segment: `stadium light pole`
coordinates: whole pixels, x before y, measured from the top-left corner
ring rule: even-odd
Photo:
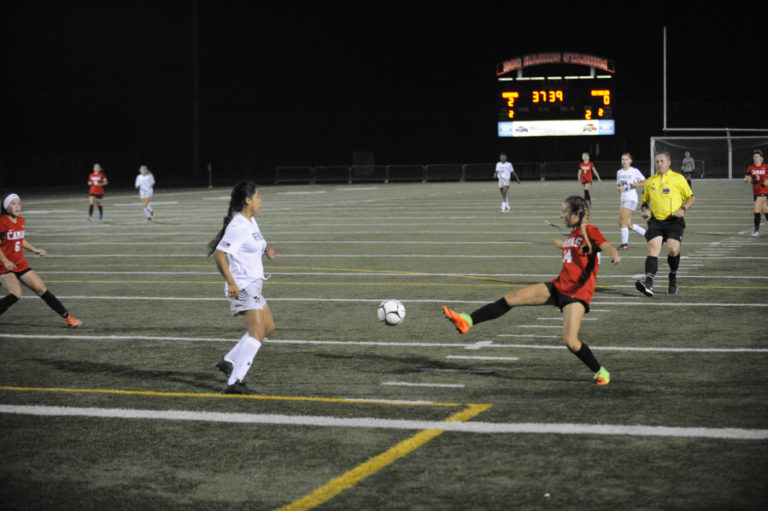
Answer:
[[[193,124],[192,128],[193,132],[193,164],[192,175],[197,176],[200,170],[199,165],[199,68],[198,41],[198,0],[193,0],[192,5],[192,41],[193,63]]]
[[[667,122],[667,36],[666,32],[667,28],[665,25],[663,28],[663,131],[666,132],[668,127]]]

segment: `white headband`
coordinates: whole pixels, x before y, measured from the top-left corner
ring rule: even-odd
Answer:
[[[15,199],[20,199],[20,198],[17,194],[13,193],[11,193],[4,199],[3,204],[3,210],[7,209],[11,201]]]

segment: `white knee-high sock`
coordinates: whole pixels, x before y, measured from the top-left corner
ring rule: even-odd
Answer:
[[[621,236],[621,243],[624,244],[628,244],[629,238],[629,229],[626,227],[622,227],[620,228]]]
[[[242,346],[245,342],[248,337],[250,337],[247,331],[240,339],[236,344],[223,358],[228,361],[234,364],[237,359],[239,351]]]
[[[641,235],[645,235],[646,231],[647,230],[637,224],[633,224],[632,229],[635,232]]]
[[[238,351],[236,359],[234,363],[233,371],[227,384],[232,385],[237,381],[243,381],[262,343],[249,335],[247,337]]]

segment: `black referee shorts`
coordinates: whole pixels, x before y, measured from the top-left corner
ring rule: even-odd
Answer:
[[[648,221],[648,228],[645,235],[646,240],[650,241],[652,239],[661,236],[664,243],[669,239],[677,240],[678,242],[682,242],[683,234],[686,225],[683,217],[678,217],[671,215],[663,220],[659,220],[653,217]]]

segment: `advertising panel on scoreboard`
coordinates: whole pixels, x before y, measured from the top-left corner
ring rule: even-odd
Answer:
[[[615,135],[615,125],[614,120],[548,120],[544,121],[514,121],[498,123],[498,137],[529,137],[552,136],[584,136]]]

